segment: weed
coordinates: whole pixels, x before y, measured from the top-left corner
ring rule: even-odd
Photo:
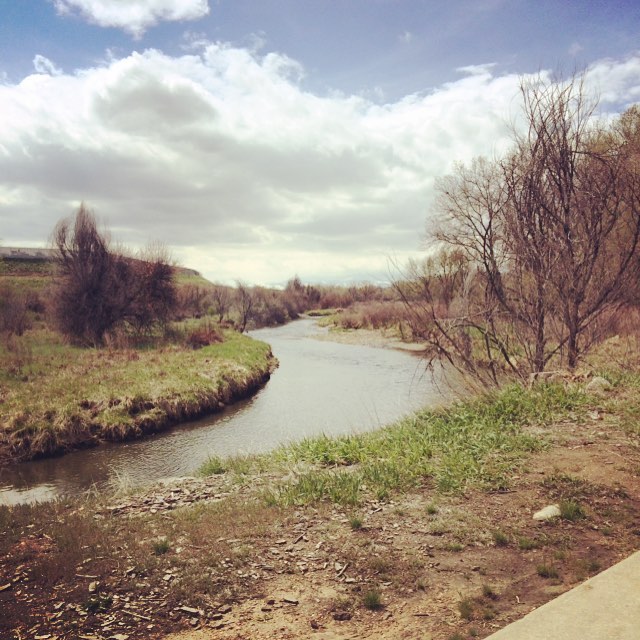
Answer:
[[[492,532],[492,537],[494,542],[497,547],[506,547],[509,543],[509,539],[507,535],[501,531],[497,530]]]
[[[518,545],[519,549],[524,550],[530,550],[538,548],[541,546],[539,541],[526,537],[518,537]]]
[[[107,594],[99,594],[90,597],[86,602],[84,606],[87,612],[92,613],[103,613],[107,611],[110,607],[113,601],[112,596]]]
[[[474,603],[473,599],[469,597],[466,597],[461,599],[458,603],[458,609],[460,614],[463,619],[468,620],[472,620],[474,616]]]
[[[369,565],[370,569],[374,572],[381,575],[386,575],[392,567],[391,562],[387,558],[381,557],[375,557],[370,560]]]
[[[365,607],[370,610],[379,610],[382,606],[382,600],[380,590],[373,588],[365,592],[363,596],[363,603]]]
[[[363,523],[362,519],[358,516],[355,516],[355,515],[350,517],[349,522],[351,529],[355,531],[361,529],[363,525]]]
[[[581,573],[583,571],[588,575],[594,574],[601,570],[601,564],[597,560],[591,559],[585,559],[578,562],[578,567]]]
[[[554,567],[545,563],[540,563],[536,567],[537,574],[541,577],[548,579],[553,579],[558,578],[559,574],[557,569]]]
[[[482,595],[486,598],[490,599],[491,600],[497,600],[499,596],[496,592],[491,586],[487,584],[483,584],[482,589]]]
[[[152,545],[154,555],[161,555],[165,554],[169,551],[170,547],[169,541],[165,538],[161,538],[160,540],[154,541]]]
[[[224,473],[228,470],[224,460],[219,456],[213,455],[209,457],[209,458],[200,469],[200,473],[205,476],[225,474]]]
[[[449,543],[445,545],[444,549],[448,551],[455,552],[460,552],[464,549],[464,545],[461,544],[457,542],[452,542],[454,543]]]
[[[436,515],[438,512],[438,507],[432,502],[427,505],[426,509],[426,513],[429,515]]]
[[[562,519],[574,522],[575,521],[585,518],[586,516],[585,512],[579,503],[573,500],[562,500],[559,504],[561,516]]]

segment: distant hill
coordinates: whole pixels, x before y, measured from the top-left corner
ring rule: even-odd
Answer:
[[[7,260],[45,261],[53,261],[55,257],[55,252],[53,249],[41,248],[27,248],[5,247],[0,246],[0,258]]]
[[[43,248],[34,248],[6,247],[0,246],[0,260],[4,260],[8,262],[29,263],[50,263],[55,261],[56,253],[55,249]],[[176,273],[181,276],[192,276],[201,277],[201,274],[196,270],[180,266],[174,267]]]

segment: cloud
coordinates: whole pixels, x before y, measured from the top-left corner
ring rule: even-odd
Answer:
[[[409,44],[413,41],[414,37],[413,33],[409,31],[404,31],[399,37],[400,42],[404,43],[405,44]]]
[[[573,57],[577,56],[580,53],[584,50],[584,47],[578,42],[573,42],[570,46],[568,50],[569,55]]]
[[[104,65],[56,75],[36,73],[15,84],[0,84],[0,220],[4,243],[33,245],[45,241],[57,220],[85,201],[111,229],[114,238],[135,248],[155,239],[167,243],[181,261],[213,279],[232,282],[238,277],[254,283],[279,283],[297,272],[304,280],[383,279],[389,254],[400,260],[417,251],[431,202],[434,178],[450,171],[454,162],[504,151],[510,137],[508,124],[517,108],[518,75],[499,75],[488,65],[465,68],[465,75],[430,92],[382,105],[358,96],[341,95],[321,97],[304,90],[304,69],[295,61],[279,53],[264,53],[216,43],[202,46],[200,52],[173,57],[154,49],[106,61]],[[627,101],[640,91],[640,59],[640,55],[621,62],[604,61],[590,70],[590,81],[608,102]],[[50,67],[40,58],[42,69]]]
[[[44,56],[38,54],[34,57],[33,64],[34,68],[38,74],[45,74],[53,76],[57,76],[63,74],[62,70],[55,66],[55,64],[49,59]]]
[[[195,20],[203,17],[209,13],[208,0],[52,0],[58,12],[63,15],[77,11],[89,21],[104,27],[113,27],[120,28],[130,33],[135,37],[140,37],[146,29],[159,22],[166,21],[178,21]]]

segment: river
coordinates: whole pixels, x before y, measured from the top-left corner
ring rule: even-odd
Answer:
[[[161,478],[193,474],[211,455],[224,456],[265,452],[285,443],[320,434],[335,435],[361,432],[381,427],[418,408],[442,402],[443,397],[418,356],[409,352],[386,348],[345,344],[317,339],[319,333],[326,332],[311,319],[302,319],[280,327],[252,331],[251,336],[269,343],[280,364],[265,387],[252,397],[204,419],[180,425],[160,434],[137,441],[104,445],[59,457],[10,466],[0,470],[0,504],[14,504],[80,494],[87,491],[149,484]]]

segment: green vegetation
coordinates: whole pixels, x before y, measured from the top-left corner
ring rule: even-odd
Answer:
[[[553,566],[545,563],[537,564],[536,570],[538,575],[546,579],[554,579],[558,578],[559,574],[558,570]]]
[[[496,546],[500,547],[504,547],[508,546],[509,542],[509,538],[504,532],[500,531],[494,531],[492,534],[493,540]]]
[[[195,350],[178,341],[157,345],[142,345],[136,348],[84,349],[65,343],[61,337],[41,326],[22,336],[19,351],[6,344],[0,344],[0,382],[3,392],[3,423],[0,432],[0,445],[3,455],[23,459],[52,454],[101,440],[121,440],[160,430],[172,424],[202,415],[251,392],[268,379],[273,362],[269,346],[229,330],[221,330],[224,341]]]
[[[565,520],[576,521],[587,516],[580,504],[573,500],[562,500],[559,505],[561,518]]]
[[[363,603],[365,607],[370,610],[377,610],[382,608],[382,600],[380,591],[377,589],[371,589],[366,591],[363,597]]]
[[[241,459],[243,465],[263,468],[296,469],[295,478],[267,490],[264,497],[269,505],[300,505],[326,500],[344,505],[358,505],[367,495],[384,500],[394,492],[417,486],[426,478],[432,478],[438,490],[445,492],[459,492],[470,486],[500,488],[507,485],[509,476],[527,454],[544,446],[543,441],[526,433],[526,425],[544,424],[559,416],[581,411],[587,402],[583,393],[557,385],[541,385],[529,390],[514,386],[440,410],[424,410],[389,427],[370,433],[332,438],[324,436],[305,440],[279,449],[271,454]],[[200,471],[206,475],[237,469],[240,460],[232,458],[227,460],[216,459]]]

